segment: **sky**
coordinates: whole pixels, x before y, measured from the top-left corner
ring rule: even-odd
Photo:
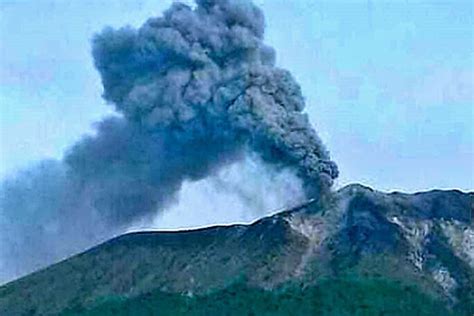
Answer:
[[[307,102],[307,110],[311,120],[341,169],[336,187],[357,182],[385,191],[397,190],[411,192],[436,188],[455,188],[467,191],[474,188],[474,145],[473,82],[474,78],[473,7],[471,1],[375,1],[257,0],[257,4],[264,10],[267,20],[266,41],[276,49],[278,65],[291,71],[301,85]],[[90,40],[94,33],[106,26],[120,27],[128,24],[138,28],[148,17],[158,15],[172,3],[166,0],[103,0],[99,1],[19,0],[0,0],[0,178],[4,178],[37,161],[47,158],[61,158],[66,149],[83,135],[93,131],[93,123],[113,111],[101,98],[102,86],[92,61]]]

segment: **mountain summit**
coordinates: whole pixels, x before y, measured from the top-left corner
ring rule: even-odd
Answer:
[[[0,287],[0,315],[13,315],[256,315],[472,315],[473,305],[474,264],[473,193],[436,190],[417,194],[382,193],[360,185],[350,185],[336,192],[333,198],[323,203],[313,200],[294,208],[260,220],[250,225],[221,226],[181,232],[143,232],[126,234],[50,267]]]

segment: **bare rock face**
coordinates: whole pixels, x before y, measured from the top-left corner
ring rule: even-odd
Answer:
[[[400,284],[411,285],[454,310],[467,311],[473,307],[474,261],[473,194],[456,191],[434,191],[413,194],[381,193],[360,185],[350,185],[334,193],[333,197],[323,202],[313,200],[297,207],[260,220],[251,225],[216,227],[184,232],[146,232],[129,234],[118,237],[77,256],[6,285],[0,288],[0,315],[33,315],[58,314],[75,305],[86,308],[103,297],[120,296],[129,299],[155,291],[190,296],[197,296],[227,288],[238,281],[254,288],[271,291],[287,286],[297,286],[302,289],[319,284],[322,280],[359,278],[363,279],[394,280]]]

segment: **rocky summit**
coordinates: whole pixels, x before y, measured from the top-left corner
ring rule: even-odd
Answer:
[[[474,315],[474,258],[473,193],[437,190],[414,194],[382,193],[360,185],[349,185],[323,201],[311,201],[248,225],[221,226],[181,232],[143,232],[126,234],[45,269],[0,287],[0,315],[296,315]]]

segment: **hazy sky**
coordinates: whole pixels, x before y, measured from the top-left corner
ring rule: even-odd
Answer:
[[[458,188],[471,191],[474,187],[473,46],[473,9],[471,1],[373,1],[258,0],[267,17],[267,41],[277,49],[277,63],[292,72],[302,86],[311,119],[340,167],[341,175],[337,185],[359,182],[379,189],[413,191],[434,188]],[[65,149],[91,129],[91,124],[112,111],[101,99],[101,84],[90,55],[90,37],[107,25],[118,27],[128,24],[139,26],[148,17],[159,14],[172,2],[161,0],[54,1],[50,0],[0,0],[0,178],[39,159],[54,157],[60,158]]]

